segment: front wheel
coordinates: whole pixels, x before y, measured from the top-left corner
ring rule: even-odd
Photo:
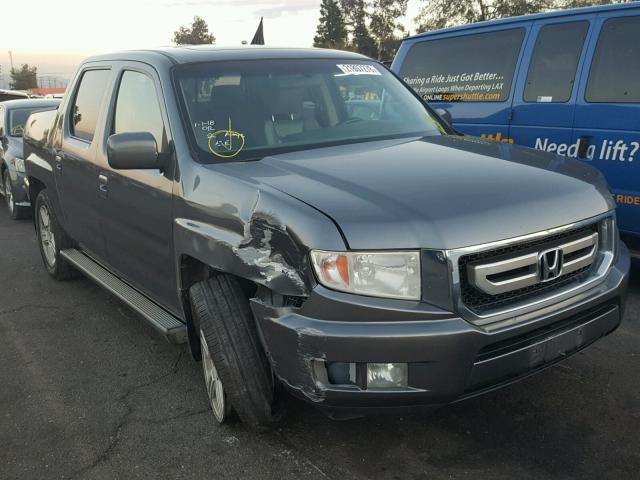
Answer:
[[[39,245],[44,264],[51,276],[59,280],[72,278],[76,273],[72,266],[60,254],[60,250],[73,247],[73,242],[64,232],[60,226],[53,210],[46,190],[41,190],[38,195],[35,202],[36,230]]]
[[[270,368],[259,339],[256,324],[247,297],[236,278],[228,275],[219,275],[191,286],[189,293],[193,315],[199,332],[204,377],[210,403],[216,421],[223,424],[233,409],[244,423],[255,428],[265,427],[275,420],[272,413],[273,393],[273,379]]]
[[[9,171],[5,171],[3,177],[3,185],[5,202],[9,213],[12,219],[16,220],[28,217],[28,209],[22,206],[15,205],[15,198],[13,194],[13,188],[10,176]]]

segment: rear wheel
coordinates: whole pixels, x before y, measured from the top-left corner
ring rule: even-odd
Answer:
[[[265,426],[275,421],[272,414],[273,392],[273,381],[269,365],[261,346],[254,318],[249,306],[248,299],[237,280],[233,276],[219,275],[192,286],[189,293],[194,318],[199,333],[204,377],[211,406],[215,419],[220,423],[226,421],[233,409],[244,423],[256,428]]]
[[[43,261],[50,275],[59,280],[69,279],[75,276],[76,272],[71,265],[60,255],[60,251],[73,246],[71,239],[64,233],[59,224],[50,203],[46,190],[41,190],[37,196],[35,205],[36,225],[36,232],[38,237],[38,241]]]

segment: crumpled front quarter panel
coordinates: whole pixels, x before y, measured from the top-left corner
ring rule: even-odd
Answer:
[[[296,199],[264,185],[243,180],[243,169],[250,168],[247,164],[238,163],[209,166],[197,165],[183,173],[179,186],[182,191],[176,197],[174,228],[177,263],[183,255],[188,255],[221,272],[229,273],[264,286],[282,295],[307,296],[314,283],[308,256],[310,248],[345,250],[345,245],[336,227],[330,219],[320,212]]]

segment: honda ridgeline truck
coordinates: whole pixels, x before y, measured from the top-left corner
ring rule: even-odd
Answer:
[[[82,63],[58,111],[33,114],[27,122],[25,152],[28,185],[43,262],[52,277],[63,280],[79,270],[122,299],[158,329],[171,337],[187,336],[194,357],[202,361],[207,392],[216,419],[222,423],[232,411],[251,426],[273,422],[274,385],[278,384],[333,416],[344,417],[392,407],[435,407],[484,393],[554,364],[615,330],[621,321],[629,266],[628,250],[618,239],[614,202],[601,172],[570,158],[457,134],[410,89],[381,64],[359,55],[340,51],[301,49],[184,47],[96,56]]]

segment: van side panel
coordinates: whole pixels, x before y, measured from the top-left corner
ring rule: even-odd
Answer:
[[[622,233],[640,235],[640,104],[638,100],[640,85],[640,9],[600,13],[594,26],[595,31],[588,48],[588,62],[580,80],[573,132],[572,144],[582,138],[589,144],[589,150],[585,160],[603,172],[609,183],[618,206],[617,213],[619,227]],[[598,83],[612,87],[608,93],[601,87],[594,90]],[[636,38],[635,42],[629,42],[628,38]],[[629,101],[621,103],[627,96]],[[618,100],[611,104],[608,100]]]
[[[448,33],[404,41],[391,67],[404,81],[435,108],[444,108],[450,112],[454,120],[454,126],[462,132],[479,136],[484,135],[506,141],[511,113],[512,94],[517,76],[517,69],[531,22],[520,22],[512,25],[469,30],[464,35]]]
[[[576,147],[571,145],[577,88],[577,83],[584,59],[592,23],[587,15],[540,20],[534,23],[528,41],[516,84],[513,105],[513,113],[508,136],[517,144],[543,149],[550,152],[576,157]]]

